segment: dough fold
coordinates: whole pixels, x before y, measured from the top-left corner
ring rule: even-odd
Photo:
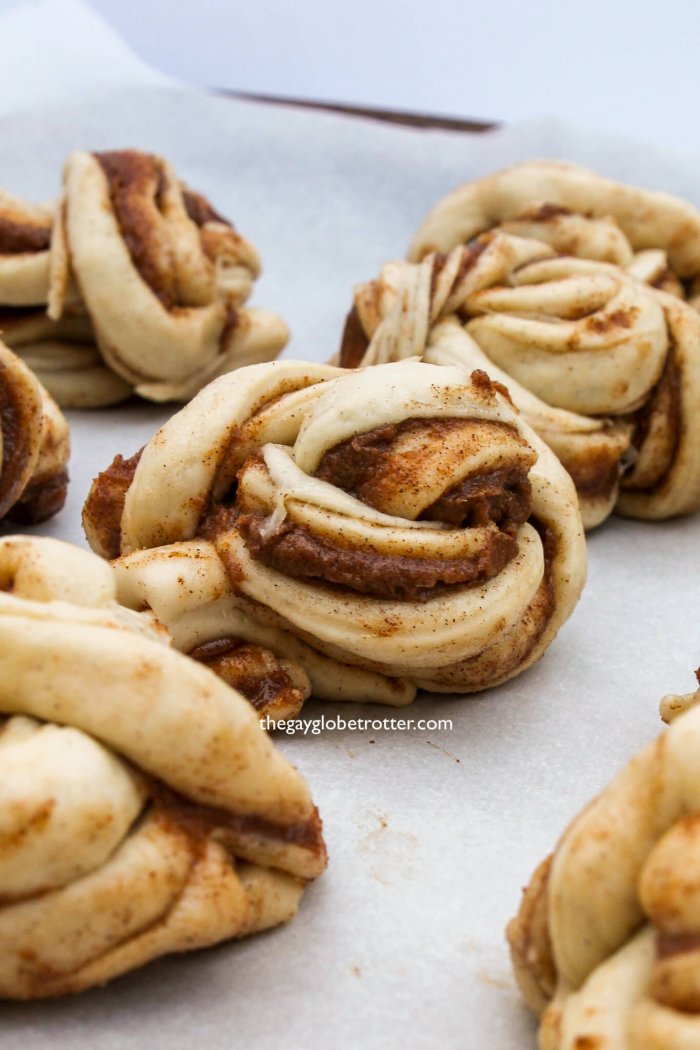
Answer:
[[[35,524],[45,520],[61,509],[65,501],[68,482],[67,466],[70,453],[70,440],[67,422],[56,404],[33,373],[16,355],[0,341],[0,518],[23,524]]]
[[[322,873],[326,860],[320,820],[304,780],[278,753],[247,700],[201,664],[178,653],[152,614],[137,613],[118,605],[112,567],[90,553],[53,540],[14,536],[0,540],[0,995],[9,999],[57,996],[98,985],[166,953],[180,952],[247,935],[292,918],[307,881]]]
[[[137,457],[117,460],[95,480],[84,511],[84,525],[92,549],[115,560],[121,600],[135,608],[151,607],[184,650],[227,638],[256,639],[278,657],[294,659],[308,675],[314,694],[323,698],[409,703],[417,688],[468,693],[512,678],[541,656],[573,609],[585,578],[585,543],[573,484],[554,456],[483,373],[407,361],[353,372],[322,365],[286,361],[251,367],[213,383],[162,428]]]
[[[484,368],[493,379],[504,383],[533,428],[550,445],[575,480],[586,528],[599,524],[613,511],[636,518],[664,519],[700,508],[700,321],[697,292],[700,272],[700,212],[684,202],[666,195],[624,186],[573,165],[539,161],[519,165],[458,189],[436,205],[415,236],[407,262],[387,263],[377,280],[358,286],[342,344],[341,363],[350,368],[417,355],[430,362]]]
[[[25,250],[3,256],[2,196],[0,200],[0,322],[6,341],[29,363],[61,405],[74,408],[102,406],[119,402],[134,393],[153,401],[187,401],[213,378],[246,364],[273,359],[287,342],[288,328],[276,314],[245,305],[261,266],[254,247],[200,195],[180,182],[167,159],[132,150],[97,153],[75,152],[65,163],[61,199],[51,212],[17,202],[4,207],[22,209],[23,225],[17,220],[4,241],[11,248],[17,244]]]
[[[572,821],[553,853],[534,873],[516,918],[508,925],[508,936],[515,973],[526,1003],[542,1018],[539,1037],[541,1050],[577,1050],[583,1046],[604,1050],[651,1050],[671,1047],[692,1050],[700,1046],[700,864],[698,751],[700,747],[700,711],[697,693],[687,697],[666,697],[661,708],[674,719],[670,728],[653,743],[644,748],[583,812]]]

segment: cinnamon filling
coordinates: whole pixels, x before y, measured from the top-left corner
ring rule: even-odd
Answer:
[[[635,489],[652,489],[662,483],[672,466],[676,456],[681,433],[682,399],[680,370],[673,349],[668,354],[662,375],[647,401],[632,417],[635,427],[632,439],[633,447],[640,451],[647,440],[655,436],[663,444],[660,459],[653,480],[646,477],[642,483],[635,483],[634,477],[623,477],[622,488]],[[661,417],[663,421],[663,433],[659,435],[656,425]],[[656,436],[652,433],[656,429]]]
[[[260,816],[239,814],[217,807],[200,804],[187,798],[155,778],[142,774],[148,783],[150,798],[139,819],[144,817],[150,805],[158,822],[163,826],[183,831],[187,836],[194,855],[203,853],[207,840],[212,835],[228,849],[236,857],[241,846],[240,840],[255,839],[304,849],[320,860],[326,861],[326,849],[322,833],[322,821],[315,805],[307,820],[286,824],[270,820]],[[14,905],[39,898],[52,891],[52,886],[22,897],[0,898],[0,907],[7,904]]]
[[[459,419],[429,420],[417,419],[381,426],[343,442],[326,452],[316,472],[317,477],[342,489],[373,508],[385,511],[384,500],[387,492],[402,486],[406,489],[421,486],[423,468],[419,457],[411,453],[391,454],[397,440],[419,435],[424,439],[423,444],[434,449],[455,433],[460,434],[465,422]],[[531,488],[526,467],[521,463],[462,480],[442,494],[438,500],[420,515],[424,520],[436,520],[462,527],[481,526],[492,522],[511,532],[529,517],[531,506]],[[490,427],[503,434],[503,424],[482,424]]]
[[[271,839],[283,845],[298,846],[318,856],[325,856],[325,848],[322,835],[322,822],[315,806],[308,820],[290,824],[282,824],[259,816],[236,814],[220,808],[201,805],[188,799],[172,790],[159,781],[151,780],[151,793],[160,813],[164,818],[171,817],[175,823],[194,837],[206,837],[220,828],[224,833],[229,832],[234,836],[249,836]]]
[[[422,513],[421,519],[439,521],[459,527],[479,527],[493,523],[509,532],[514,532],[516,527],[528,519],[531,508],[531,485],[526,471],[514,465],[463,480],[449,490]]]
[[[229,221],[216,212],[208,200],[202,195],[183,185],[181,190],[186,211],[189,218],[200,228],[209,223],[217,223],[230,226]]]
[[[656,943],[657,957],[651,972],[648,987],[648,995],[661,1006],[680,1013],[696,1017],[700,1012],[700,990],[693,976],[700,962],[700,933],[679,934],[673,935],[657,931]]]
[[[659,932],[656,939],[657,956],[662,959],[681,954],[692,952],[700,951],[700,934],[695,934],[675,935]]]
[[[346,317],[341,343],[339,361],[340,367],[350,369],[360,367],[370,341],[361,323],[357,309],[354,305]]]
[[[534,205],[527,208],[517,215],[516,221],[545,222],[562,217],[575,214],[572,210],[564,206],[548,202],[538,205]],[[591,213],[579,213],[586,217],[591,217]]]
[[[228,684],[242,693],[257,710],[261,711],[273,705],[277,708],[290,706],[299,709],[303,700],[301,693],[293,684],[289,676],[280,665],[273,653],[257,645],[246,643],[240,639],[231,637],[218,639],[200,644],[189,652],[190,657],[205,664]]]
[[[153,223],[154,209],[161,212],[163,195],[166,187],[166,177],[161,163],[156,157],[133,150],[94,153],[102,169],[107,181],[112,209],[132,261],[142,279],[167,308],[175,305],[174,290],[163,269],[154,235]]]
[[[228,343],[236,329],[239,323],[240,317],[238,310],[230,303],[226,303],[226,317],[219,338],[219,353],[225,352]]]
[[[237,528],[244,538],[252,557],[289,576],[309,579],[390,600],[425,602],[443,590],[459,586],[479,586],[498,575],[517,553],[517,530],[531,515],[531,491],[527,462],[518,462],[466,478],[449,487],[420,516],[423,520],[440,521],[458,529],[496,525],[479,550],[468,556],[436,558],[387,553],[332,542],[287,519],[274,533],[265,528],[269,515],[233,501],[209,504],[201,520],[196,534],[213,542],[219,535]],[[382,511],[385,484],[404,485],[420,483],[420,471],[409,454],[391,457],[392,446],[397,439],[420,432],[431,443],[438,442],[464,423],[459,420],[413,420],[382,426],[341,443],[324,455],[316,475]],[[107,558],[120,555],[120,528],[125,498],[140,457],[140,452],[128,461],[117,455],[111,466],[94,480],[84,513]],[[270,702],[272,688],[293,688],[286,675],[268,686],[269,672],[250,678],[237,658],[232,660],[234,643],[226,642],[226,651],[205,649],[191,654],[208,662],[215,659],[229,664],[224,676],[257,706]],[[400,473],[397,458],[403,461],[404,475]]]
[[[213,542],[218,536],[235,528],[240,514],[238,506],[233,502],[231,503],[211,503],[205,512],[200,522],[198,534],[201,538]]]
[[[11,508],[7,515],[7,520],[20,525],[33,525],[41,523],[56,514],[64,505],[66,499],[69,476],[67,470],[63,469],[56,474],[28,485],[25,489],[20,500]]]
[[[456,559],[434,559],[382,554],[375,551],[340,546],[329,542],[290,522],[286,522],[271,535],[264,534],[266,515],[254,513],[238,517],[238,526],[252,556],[288,576],[310,578],[346,587],[357,592],[390,600],[425,602],[447,588],[462,585],[476,586],[498,574],[517,552],[517,544],[514,538],[506,533],[496,533],[485,547],[472,558]]]
[[[483,253],[490,245],[492,241],[492,234],[487,232],[476,237],[463,246],[459,267],[452,283],[452,289],[457,288],[466,276],[474,267]],[[448,255],[439,251],[434,253],[430,292],[431,300],[435,297],[439,277],[448,261]]]
[[[2,461],[0,475],[0,518],[7,514],[20,495],[19,486],[21,477],[30,455],[30,450],[27,443],[23,438],[24,418],[27,413],[27,406],[23,404],[22,397],[17,392],[16,385],[9,379],[7,367],[0,362],[0,425],[2,429]]]
[[[49,249],[51,238],[51,225],[42,225],[6,216],[0,215],[0,255],[10,255],[41,252]]]
[[[620,329],[629,330],[633,325],[639,313],[639,307],[632,306],[627,308],[620,308],[609,313],[593,313],[586,317],[585,326],[587,330],[597,334],[605,335]],[[581,313],[581,317],[587,316]]]
[[[477,263],[481,255],[485,252],[492,242],[492,234],[487,232],[472,239],[465,245],[458,271],[453,282],[453,288],[457,287]],[[431,290],[431,296],[434,294],[439,274],[447,260],[447,256],[442,253],[436,253],[432,277]]]
[[[684,299],[688,297],[686,290],[683,283],[672,268],[667,267],[651,282],[651,286],[659,290],[667,292],[677,297]]]
[[[609,499],[617,486],[620,474],[620,456],[616,449],[601,446],[592,451],[588,451],[578,459],[569,456],[564,464],[573,481],[579,497],[586,499]]]
[[[158,213],[163,214],[165,193],[168,186],[168,177],[160,159],[154,156],[131,150],[94,153],[106,177],[112,209],[133,264],[141,278],[167,309],[186,307],[193,304],[183,300],[174,269],[168,262],[168,254],[162,231],[157,228]],[[221,224],[232,230],[230,223],[217,213],[205,197],[181,185],[184,207],[188,216],[201,231],[207,223]],[[235,314],[229,318],[229,331],[236,321]]]
[[[527,463],[520,462],[461,480],[449,488],[419,516],[424,520],[439,521],[457,528],[497,526],[478,551],[470,555],[451,558],[423,557],[389,553],[332,542],[287,519],[274,533],[266,530],[268,514],[258,511],[247,513],[246,507],[208,518],[209,529],[237,526],[253,557],[291,577],[308,578],[388,600],[425,602],[445,589],[460,586],[478,586],[499,574],[517,553],[516,531],[531,513],[531,492]],[[407,492],[420,485],[425,464],[420,455],[424,440],[432,448],[464,433],[470,422],[451,420],[413,420],[382,426],[356,436],[330,449],[322,459],[315,476],[348,492],[370,506],[385,512],[394,492]],[[396,449],[397,440],[413,439],[417,435],[421,442],[409,450],[404,443]]]
[[[117,455],[110,466],[96,477],[92,484],[83,512],[83,521],[85,525],[89,524],[91,533],[99,542],[102,556],[113,560],[121,554],[121,522],[127,492],[132,483],[143,449],[128,459],[124,459],[121,455]]]

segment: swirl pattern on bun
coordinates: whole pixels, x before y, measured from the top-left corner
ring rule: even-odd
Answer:
[[[559,255],[549,243],[499,231],[482,235],[469,245],[426,256],[421,263],[397,262],[385,265],[378,280],[358,286],[343,338],[339,363],[347,367],[364,366],[417,355],[429,362],[481,369],[507,386],[516,405],[564,464],[576,484],[586,528],[599,524],[613,510],[634,517],[660,519],[692,511],[700,506],[700,315],[679,297],[649,286],[616,263]]]
[[[695,303],[699,291],[700,267],[700,211],[685,201],[668,194],[625,185],[574,164],[545,160],[522,163],[462,186],[437,203],[419,227],[409,250],[409,258],[416,262],[433,252],[449,253],[455,247],[468,244],[484,233],[499,231],[549,244],[557,254],[611,263],[623,267],[654,286]]]
[[[65,163],[62,196],[53,214],[5,201],[6,210],[25,208],[27,215],[9,222],[3,239],[2,197],[0,201],[0,320],[7,342],[25,358],[60,404],[70,407],[92,407],[119,402],[134,393],[153,401],[187,400],[213,378],[246,364],[275,357],[289,336],[285,323],[275,314],[245,305],[261,266],[256,250],[204,198],[181,183],[167,160],[135,150],[96,153],[76,152]],[[20,253],[2,255],[6,246],[27,248]]]
[[[115,559],[131,604],[148,601],[142,576],[156,558],[162,579],[175,576],[180,559],[210,561],[213,547],[228,576],[227,611],[269,629],[264,644],[284,656],[288,637],[295,638],[294,657],[307,670],[316,694],[341,699],[334,682],[346,668],[348,698],[367,699],[368,674],[378,683],[372,695],[387,702],[409,703],[418,688],[468,693],[510,679],[541,656],[573,609],[585,578],[585,545],[573,484],[552,454],[484,374],[408,361],[350,373],[326,366],[289,362],[254,367],[212,384],[160,430],[137,459],[116,461],[94,484],[83,515],[92,548]],[[185,614],[173,583],[168,613],[161,605],[157,615],[166,622],[185,619],[191,641],[196,612]],[[211,563],[203,574],[201,616],[212,611],[215,593]],[[326,662],[314,667],[304,659],[309,649]],[[316,683],[334,663],[328,690]],[[210,641],[216,628],[210,619],[206,631]]]

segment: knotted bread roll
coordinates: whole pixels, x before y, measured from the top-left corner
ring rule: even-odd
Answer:
[[[0,543],[0,997],[21,998],[62,995],[100,984],[166,953],[185,951],[264,929],[293,917],[307,880],[319,875],[326,864],[319,817],[302,777],[277,752],[249,703],[204,667],[173,650],[153,619],[117,606],[112,568],[91,554],[52,540],[10,536]]]
[[[49,269],[49,253],[53,220],[53,209],[49,206],[32,205],[0,190],[0,305],[25,309],[46,303]],[[0,307],[0,326],[2,322],[3,311]]]
[[[274,313],[244,306],[261,266],[255,249],[198,194],[181,184],[165,159],[131,150],[99,153],[74,153],[65,163],[63,192],[50,233],[50,251],[35,252],[31,302],[42,304],[40,309],[15,309],[15,299],[3,298],[2,241],[0,236],[0,302],[11,308],[0,311],[0,325],[9,344],[23,356],[58,400],[69,407],[91,407],[118,402],[134,392],[153,401],[187,400],[214,377],[249,363],[274,358],[289,336],[285,323]],[[23,290],[19,274],[15,283]]]
[[[420,226],[411,245],[408,258],[416,262],[433,252],[448,253],[458,245],[467,245],[482,234],[499,231],[548,243],[558,254],[612,263],[632,271],[635,275],[661,289],[694,302],[700,289],[700,210],[674,196],[622,184],[574,164],[541,160],[522,163],[462,186],[438,202]]]
[[[60,510],[65,501],[68,479],[67,466],[70,450],[68,426],[58,407],[25,364],[0,341],[0,518],[20,523],[39,523]]]
[[[558,255],[549,243],[498,231],[444,254],[430,254],[421,263],[397,262],[384,266],[379,280],[358,286],[341,347],[340,363],[351,368],[419,355],[429,362],[454,364],[466,369],[483,368],[494,379],[506,384],[516,405],[566,466],[576,485],[586,527],[596,526],[614,509],[629,516],[660,519],[697,509],[700,505],[700,315],[678,297],[650,287],[616,264]]]
[[[573,485],[555,458],[482,372],[470,378],[457,369],[407,361],[351,373],[325,366],[285,362],[251,368],[212,384],[160,430],[138,459],[118,460],[95,481],[83,517],[91,546],[107,557],[121,556],[116,568],[127,604],[152,606],[185,648],[201,630],[236,632],[234,621],[265,625],[264,644],[279,654],[288,653],[306,669],[316,695],[340,699],[337,681],[344,676],[346,698],[409,703],[417,687],[467,693],[507,680],[538,659],[574,607],[585,577],[585,543]],[[216,580],[219,560],[227,571],[228,591]],[[317,655],[314,665],[305,658],[309,649]]]
[[[611,783],[569,826],[553,853],[534,873],[518,914],[508,927],[513,963],[520,988],[530,1008],[542,1017],[539,1040],[542,1050],[689,1050],[700,1048],[700,708],[687,709],[690,698],[666,698],[686,709],[656,741],[642,750]]]

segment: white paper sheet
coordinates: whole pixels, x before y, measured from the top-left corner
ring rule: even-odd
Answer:
[[[520,1004],[512,980],[502,931],[534,866],[551,849],[565,824],[635,750],[661,729],[656,707],[662,693],[692,689],[692,671],[700,661],[700,517],[656,526],[613,520],[590,538],[590,579],[579,608],[541,663],[508,685],[475,698],[420,700],[408,714],[454,719],[453,732],[338,733],[278,740],[308,778],[325,822],[331,867],[306,895],[298,918],[289,926],[246,941],[154,964],[99,991],[64,1001],[0,1007],[3,1050],[168,1050],[299,1047],[523,1050],[534,1045],[534,1024]],[[444,192],[464,179],[530,156],[554,156],[588,163],[616,177],[679,192],[700,204],[700,162],[554,123],[531,124],[486,137],[415,131],[355,120],[156,89],[101,93],[79,106],[1,119],[0,185],[38,199],[55,193],[61,161],[72,148],[135,146],[166,153],[190,183],[204,192],[259,246],[266,269],[253,298],[283,314],[295,332],[290,355],[322,360],[335,351],[353,283],[374,276],[383,260],[401,255],[425,210]],[[72,482],[67,510],[43,531],[83,543],[78,516],[91,477],[117,453],[132,454],[168,413],[154,406],[131,405],[105,412],[73,413]],[[324,710],[350,714],[348,704]]]

